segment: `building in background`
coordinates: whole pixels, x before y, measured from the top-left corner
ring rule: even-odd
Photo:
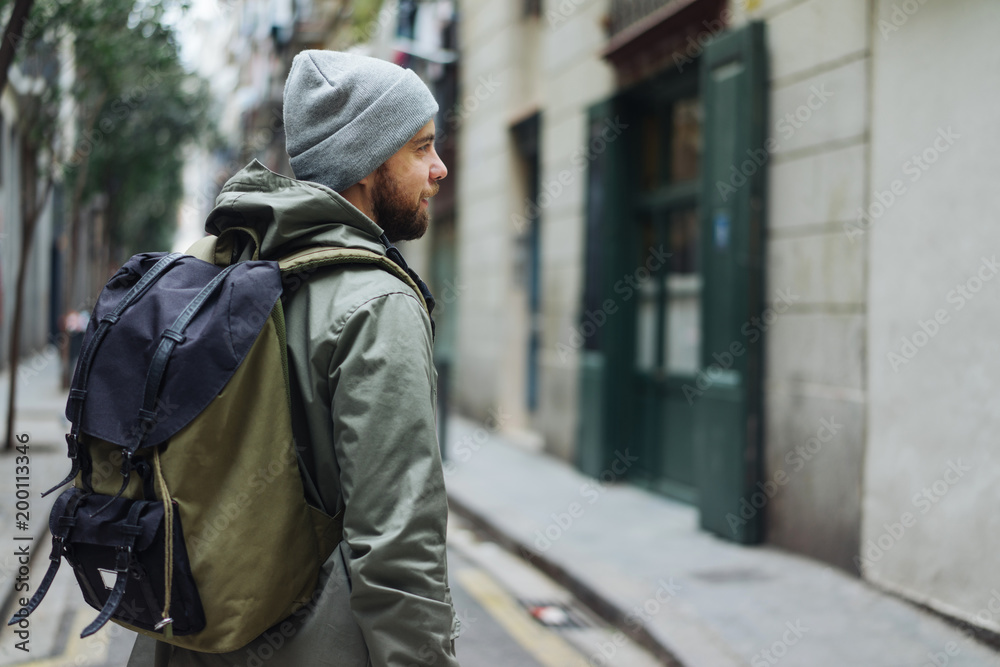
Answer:
[[[986,32],[1000,20],[1000,7],[990,2],[695,0],[579,0],[503,3],[469,0],[460,3],[460,100],[470,100],[458,139],[457,246],[458,323],[454,403],[464,414],[541,435],[545,449],[607,482],[628,480],[698,507],[705,530],[747,544],[763,540],[826,561],[984,630],[1000,632],[1000,616],[989,611],[990,560],[998,541],[994,515],[999,469],[992,457],[1000,358],[994,333],[1000,289],[992,250],[1000,240],[990,159],[999,136],[989,112],[999,92],[986,78],[1000,60],[1000,49]]]
[[[39,173],[39,153],[25,137],[33,100],[54,76],[64,76],[63,85],[72,80],[71,68],[57,66],[54,53],[10,65],[9,81],[0,98],[0,296],[0,362],[5,368],[9,365],[17,276],[22,254],[25,214],[43,194],[43,175]],[[68,278],[64,275],[62,259],[71,251],[67,243],[59,238],[64,226],[63,202],[65,190],[62,178],[58,178],[43,204],[36,223],[28,261],[24,289],[25,310],[22,314],[19,346],[20,354],[35,352],[56,338],[62,328],[60,317],[67,302],[79,310],[90,306],[77,296],[97,283],[101,276],[92,268],[107,257],[93,235],[83,239],[76,251],[88,261],[78,263],[78,275]],[[71,142],[71,108],[63,107],[61,116],[65,130],[64,144]],[[103,217],[97,202],[81,214],[99,226]],[[69,288],[69,295],[64,295],[64,286]]]

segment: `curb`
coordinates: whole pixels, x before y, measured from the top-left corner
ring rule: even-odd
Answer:
[[[620,631],[651,654],[666,667],[686,667],[669,648],[660,642],[643,626],[636,628],[631,624],[625,624],[627,614],[586,582],[558,564],[533,550],[526,545],[497,527],[484,514],[474,510],[449,493],[448,498],[449,508],[469,522],[478,530],[485,534],[509,552],[521,558],[573,593],[581,602],[603,620]]]

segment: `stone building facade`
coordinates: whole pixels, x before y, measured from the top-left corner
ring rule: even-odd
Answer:
[[[458,315],[453,403],[464,414],[500,423],[596,477],[614,452],[630,447],[644,458],[629,480],[699,507],[705,529],[742,542],[764,541],[825,561],[980,628],[1000,632],[1000,616],[989,611],[989,555],[996,550],[997,465],[992,459],[997,369],[995,260],[997,192],[989,166],[999,135],[989,111],[1000,89],[991,83],[1000,48],[986,32],[1000,20],[1000,7],[988,2],[919,0],[674,0],[655,3],[597,0],[496,3],[461,1],[459,100],[466,99],[456,158],[461,171],[456,200]],[[670,257],[665,271],[652,258],[662,240]]]

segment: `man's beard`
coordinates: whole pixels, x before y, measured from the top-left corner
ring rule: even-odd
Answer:
[[[429,217],[428,210],[422,206],[419,200],[414,204],[387,175],[381,168],[376,171],[374,187],[372,191],[373,214],[376,222],[392,243],[417,239],[423,236],[429,226]]]

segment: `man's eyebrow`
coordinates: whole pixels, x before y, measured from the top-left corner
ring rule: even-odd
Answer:
[[[421,145],[429,141],[433,141],[435,137],[435,132],[429,132],[412,140],[411,143],[415,145]]]

